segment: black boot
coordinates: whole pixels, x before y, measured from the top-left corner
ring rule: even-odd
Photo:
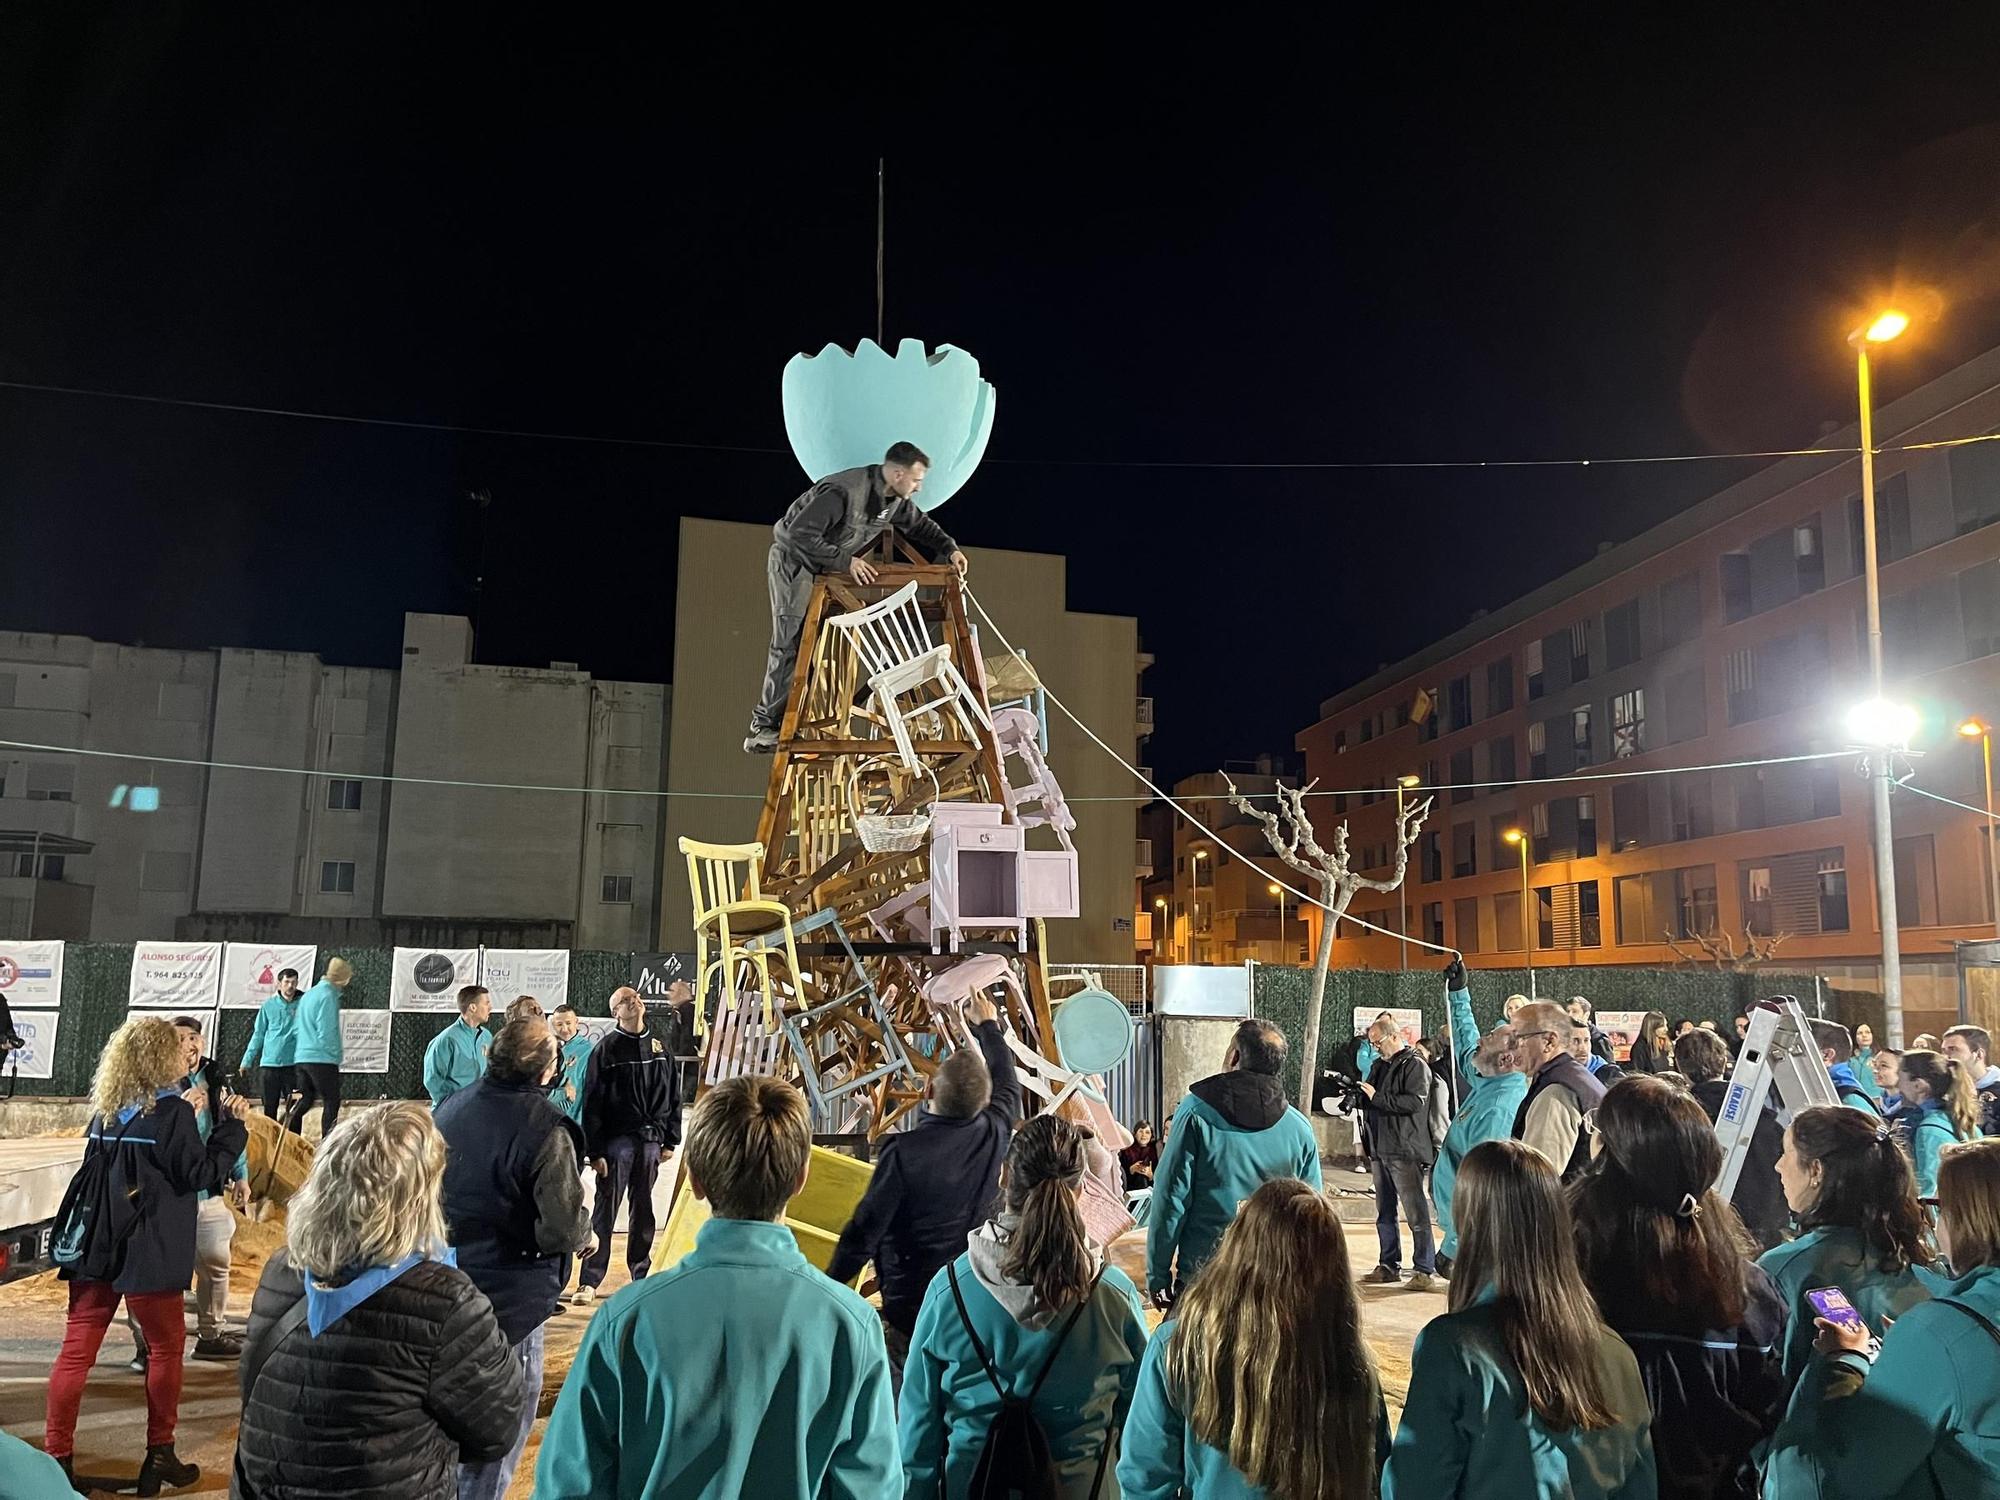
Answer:
[[[199,1466],[182,1462],[176,1455],[173,1445],[169,1444],[148,1447],[137,1481],[137,1494],[142,1497],[158,1496],[163,1486],[175,1488],[191,1485],[200,1478]]]
[[[55,1459],[71,1489],[80,1494],[87,1495],[91,1493],[90,1489],[76,1478],[73,1465],[73,1455],[65,1455]]]

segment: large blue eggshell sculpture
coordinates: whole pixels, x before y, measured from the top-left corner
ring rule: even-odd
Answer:
[[[892,443],[908,439],[933,459],[917,502],[924,511],[935,510],[963,486],[983,458],[992,427],[996,400],[995,388],[980,376],[979,362],[966,351],[945,344],[928,354],[921,340],[902,339],[893,358],[873,341],[864,339],[852,354],[831,342],[816,355],[799,354],[786,363],[781,384],[787,439],[810,480],[838,471],[878,462]]]

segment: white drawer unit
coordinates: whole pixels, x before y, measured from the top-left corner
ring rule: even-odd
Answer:
[[[1030,918],[1074,918],[1080,915],[1079,867],[1077,853],[1072,849],[1023,851],[1022,857],[1022,889],[1024,914]]]
[[[1008,931],[1014,935],[1020,952],[1026,949],[1027,910],[1023,897],[1023,831],[1019,826],[1001,825],[996,820],[989,824],[982,819],[934,821],[931,848],[931,888],[930,919],[932,948],[947,936],[952,951],[957,951],[963,938],[974,932]]]

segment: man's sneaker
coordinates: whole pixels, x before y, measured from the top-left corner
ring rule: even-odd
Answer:
[[[1379,1264],[1365,1279],[1367,1283],[1382,1285],[1396,1285],[1402,1282],[1401,1274],[1397,1269]]]
[[[1351,1170],[1357,1174],[1366,1175],[1370,1175],[1371,1169],[1366,1160],[1357,1159],[1352,1165]]]
[[[224,1333],[214,1337],[202,1337],[197,1339],[192,1352],[193,1359],[209,1361],[227,1361],[241,1359],[243,1342],[240,1336],[230,1333]]]
[[[134,1373],[145,1374],[148,1370],[149,1362],[147,1349],[143,1345],[137,1347],[134,1355],[127,1363],[126,1368]]]
[[[597,1293],[594,1287],[585,1286],[580,1288],[573,1294],[572,1301],[573,1305],[582,1306],[590,1306],[596,1299]]]
[[[1440,1254],[1435,1258],[1435,1273],[1438,1278],[1448,1282],[1451,1278],[1453,1263],[1452,1257]]]
[[[746,754],[775,754],[778,747],[778,739],[775,731],[767,729],[754,729],[745,737],[742,748]]]
[[[1442,1283],[1429,1274],[1416,1270],[1404,1284],[1406,1289],[1421,1292],[1429,1292],[1438,1290]]]

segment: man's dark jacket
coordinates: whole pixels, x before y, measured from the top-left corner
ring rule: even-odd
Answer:
[[[581,1250],[590,1236],[590,1220],[583,1207],[580,1175],[584,1146],[582,1131],[532,1083],[500,1083],[488,1075],[449,1097],[436,1109],[436,1124],[449,1148],[441,1198],[458,1265],[490,1301],[507,1342],[515,1344],[553,1315],[566,1276],[568,1255]]]
[[[1415,1048],[1406,1045],[1393,1056],[1377,1059],[1368,1080],[1376,1091],[1365,1107],[1364,1132],[1370,1155],[1379,1160],[1413,1160],[1429,1166],[1435,1162],[1436,1152],[1428,1120],[1432,1073],[1429,1064]]]
[[[587,1060],[583,1090],[583,1128],[587,1152],[591,1158],[605,1157],[609,1141],[627,1136],[669,1147],[679,1144],[681,1130],[678,1068],[669,1043],[650,1029],[634,1034],[615,1026],[598,1041]]]
[[[835,1280],[850,1281],[870,1259],[875,1263],[885,1321],[907,1334],[912,1332],[926,1290],[941,1267],[964,1251],[968,1234],[989,1216],[1022,1097],[1017,1075],[998,1023],[988,1021],[973,1030],[993,1080],[988,1108],[967,1119],[947,1119],[926,1111],[911,1131],[886,1137],[866,1191],[843,1233],[827,1271]]]
[[[1785,1242],[1791,1216],[1776,1166],[1783,1149],[1783,1127],[1768,1096],[1739,1173],[1731,1201],[1748,1230],[1764,1250]],[[1717,1119],[1729,1087],[1729,1079],[1715,1079],[1692,1084],[1692,1094],[1713,1121]]]
[[[935,561],[959,549],[954,539],[910,499],[894,497],[884,488],[881,465],[875,464],[829,474],[796,499],[773,529],[775,541],[817,573],[841,570],[891,526]]]

